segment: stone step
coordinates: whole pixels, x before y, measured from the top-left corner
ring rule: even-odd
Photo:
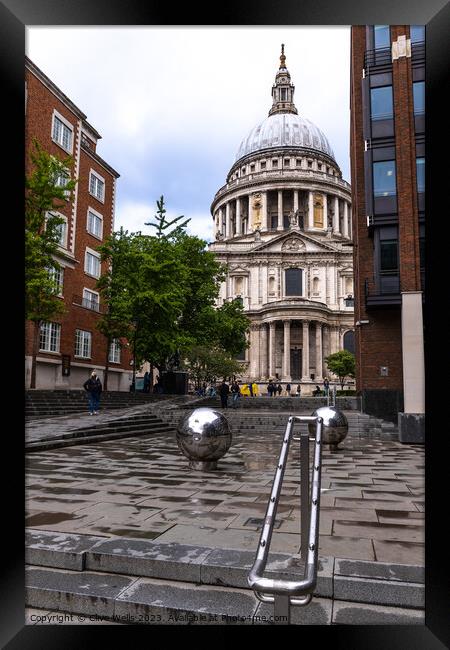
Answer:
[[[66,438],[50,438],[46,440],[41,440],[34,442],[26,443],[25,448],[26,452],[39,451],[51,449],[105,441],[130,437],[134,437],[148,435],[153,435],[162,433],[166,434],[175,435],[176,431],[164,424],[158,426],[151,430],[147,427],[141,429],[129,430],[99,434],[90,433],[86,434],[79,434],[77,431],[74,436]]]
[[[105,539],[99,537],[26,529],[26,561],[29,566],[26,573],[26,605],[59,611],[106,616],[119,615],[159,615],[166,618],[152,622],[176,622],[166,619],[169,612],[197,616],[202,613],[221,616],[232,615],[233,607],[241,608],[240,615],[247,617],[273,615],[273,605],[259,604],[247,583],[247,576],[254,559],[254,551],[216,549],[178,544],[160,544],[155,541],[120,538]],[[339,601],[340,623],[363,621],[369,610],[379,614],[373,622],[394,622],[423,623],[424,591],[424,567],[323,557],[319,557],[317,582],[313,600],[307,607],[292,608],[292,623],[331,624],[331,611]],[[302,579],[304,566],[297,556],[275,553],[270,555],[266,571],[268,577],[287,579]],[[350,604],[358,604],[351,621]]]

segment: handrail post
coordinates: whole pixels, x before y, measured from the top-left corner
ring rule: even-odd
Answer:
[[[300,433],[300,483],[301,495],[300,499],[301,513],[301,557],[304,561],[307,555],[308,545],[308,538],[309,518],[310,514],[309,510],[309,494],[310,490],[309,481],[309,431],[305,433]]]

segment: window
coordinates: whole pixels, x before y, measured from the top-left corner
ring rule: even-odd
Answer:
[[[301,158],[297,158],[296,161],[296,166],[299,167],[301,166]]]
[[[393,105],[392,86],[385,86],[387,87],[371,88],[371,116],[372,120],[391,119],[393,118]]]
[[[55,288],[55,294],[59,296],[63,296],[63,286],[64,270],[63,268],[47,267],[49,278],[53,281]]]
[[[380,240],[380,271],[390,272],[394,272],[398,271],[398,240]]]
[[[286,286],[285,295],[288,296],[302,296],[302,269],[294,268],[290,268],[285,270],[285,288]]]
[[[416,158],[416,165],[417,187],[417,193],[421,193],[425,192],[425,158],[424,157],[420,158]]]
[[[285,167],[289,167],[290,165],[290,159],[285,159],[284,162]]]
[[[45,322],[41,324],[40,331],[40,343],[39,347],[40,351],[49,352],[59,352],[60,348],[60,339],[61,325],[57,323],[51,322]]]
[[[276,230],[278,226],[278,216],[277,214],[275,215],[271,215],[271,228],[272,230]]]
[[[245,174],[246,169],[245,165],[243,168],[242,166],[242,173]]]
[[[265,169],[266,169],[266,162],[264,161],[263,160],[260,164],[262,170]]]
[[[374,197],[391,196],[396,195],[395,160],[390,161],[376,162],[373,163],[373,181]]]
[[[85,358],[90,358],[91,354],[91,342],[92,336],[91,332],[81,330],[77,329],[75,332],[75,356]]]
[[[312,161],[310,160],[308,160],[308,168],[312,168]]]
[[[54,114],[53,118],[52,139],[63,148],[68,152],[72,152],[72,129],[61,118]]]
[[[109,362],[112,363],[120,363],[120,352],[121,348],[119,339],[113,339],[111,342],[109,350]]]
[[[255,171],[255,164],[251,164],[250,167],[250,171],[253,172]]]
[[[99,297],[98,293],[91,291],[87,289],[83,289],[82,306],[95,311],[99,311]]]
[[[374,49],[390,48],[390,29],[389,25],[374,25]]]
[[[425,41],[425,26],[423,25],[411,25],[410,28],[410,35],[411,43],[421,42]]]
[[[88,209],[87,224],[87,228],[88,232],[101,239],[102,238],[103,222],[102,216],[98,213],[92,210],[93,209]]]
[[[54,185],[57,187],[62,187],[64,188],[68,183],[70,179],[70,174],[67,170],[67,172],[62,172],[56,176],[55,180],[54,181]],[[64,194],[66,198],[70,197],[70,191],[66,190]]]
[[[318,170],[321,170],[322,168],[322,163],[318,163]]]
[[[104,179],[91,170],[90,174],[89,191],[92,195],[98,199],[99,201],[104,202],[104,192],[105,184]]]
[[[278,166],[278,160],[272,160],[272,168],[277,168]]]
[[[100,278],[100,256],[92,252],[86,251],[85,256],[85,265],[84,269],[86,273],[96,278]]]
[[[286,101],[286,90],[287,89],[283,88],[281,90],[281,101]]]
[[[63,222],[54,226],[54,231],[57,236],[57,242],[60,247],[67,248],[67,220],[65,216],[58,212],[47,212],[47,221],[51,217],[57,217],[65,220]]]
[[[355,336],[354,331],[347,331],[344,335],[343,340],[343,344],[344,350],[346,350],[352,353],[353,354],[355,354]]]
[[[414,115],[420,115],[425,113],[425,82],[423,81],[413,82],[413,95],[414,111]]]

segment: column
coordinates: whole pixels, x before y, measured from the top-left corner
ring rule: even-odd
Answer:
[[[326,230],[328,226],[327,204],[327,194],[323,192],[323,229]]]
[[[226,230],[225,234],[226,238],[232,237],[231,236],[231,217],[230,204],[228,201],[226,204]]]
[[[267,203],[267,192],[262,192],[261,194],[262,206],[262,231],[267,231],[268,229],[268,224]]]
[[[275,321],[269,322],[269,378],[275,378],[275,329],[276,325]]]
[[[278,190],[278,225],[277,230],[283,230],[283,192],[282,190]]]
[[[254,378],[258,378],[259,372],[260,359],[259,348],[259,338],[260,340],[259,331],[259,325],[254,324],[252,327],[253,341],[252,345],[253,349],[251,369],[251,376]]]
[[[240,198],[236,198],[236,235],[240,235],[242,231],[241,210]]]
[[[262,379],[267,377],[268,373],[267,360],[268,362],[267,347],[267,324],[263,323],[260,330],[260,378]]]
[[[314,211],[313,200],[313,192],[309,190],[308,213],[308,229],[312,229],[314,224],[314,214],[313,209]]]
[[[349,238],[352,239],[353,228],[352,227],[352,209],[351,204],[348,205],[349,217]]]
[[[348,237],[349,236],[348,225],[348,205],[347,201],[344,201],[343,223],[343,233],[344,237]]]
[[[328,375],[328,370],[326,362],[325,357],[329,356],[330,352],[330,330],[329,326],[323,326],[323,356],[322,373],[324,377]]]
[[[284,352],[283,356],[282,379],[284,381],[291,381],[290,354],[290,328],[291,324],[290,320],[283,320],[284,328]]]
[[[302,321],[303,333],[302,361],[302,381],[310,381],[309,356],[309,321],[304,320]]]
[[[402,292],[402,309],[401,313],[402,337],[403,382],[404,402],[404,413],[419,414],[425,414],[424,355],[423,321],[422,310],[422,292]]]
[[[315,380],[318,382],[323,381],[322,370],[323,361],[322,356],[322,324],[316,321],[316,373]]]
[[[299,192],[298,190],[294,190],[293,193],[293,207],[294,213],[298,210],[299,206]]]
[[[339,233],[339,199],[336,195],[335,200],[335,202],[333,220],[333,233]]]

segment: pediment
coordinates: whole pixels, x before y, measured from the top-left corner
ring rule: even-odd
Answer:
[[[337,250],[335,247],[297,229],[281,233],[253,248],[251,252],[297,253],[333,252]]]

